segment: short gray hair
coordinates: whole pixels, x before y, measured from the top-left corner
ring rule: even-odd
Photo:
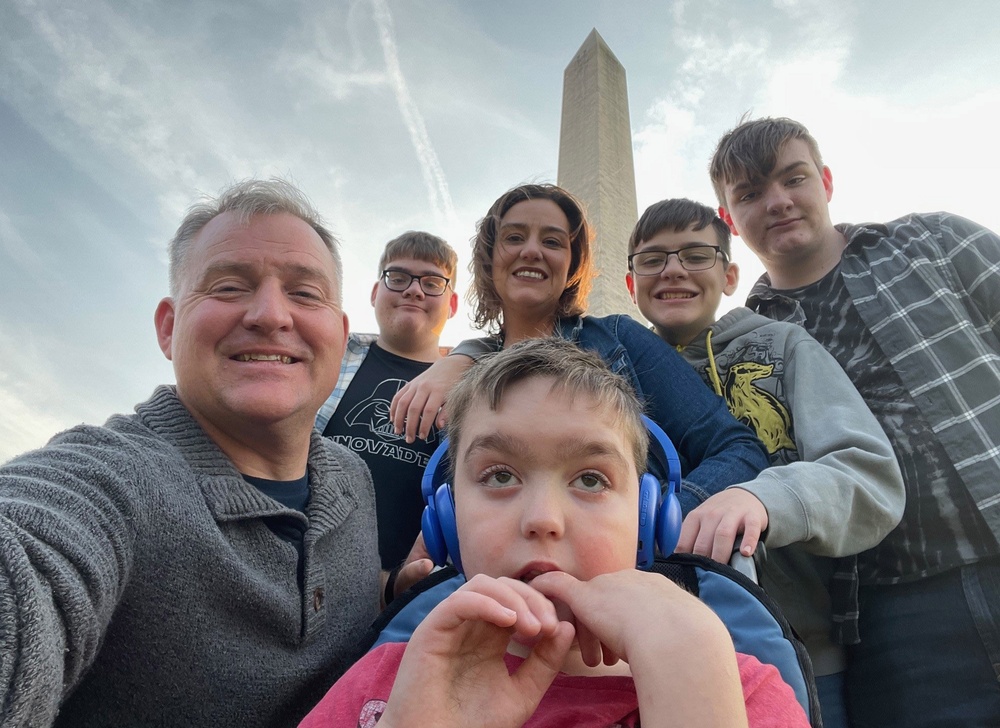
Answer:
[[[335,280],[338,305],[342,305],[343,285],[343,272],[338,240],[326,227],[317,211],[303,193],[288,181],[278,178],[264,179],[249,179],[237,182],[225,189],[215,198],[207,198],[191,206],[169,244],[169,279],[171,295],[176,297],[179,293],[180,276],[192,241],[203,228],[215,217],[226,212],[236,213],[240,224],[247,224],[254,215],[290,214],[308,223],[319,236],[333,257],[335,268]]]

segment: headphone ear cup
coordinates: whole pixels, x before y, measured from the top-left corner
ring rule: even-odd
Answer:
[[[445,499],[439,497],[441,489],[451,492],[447,484],[442,484],[446,476],[447,469],[448,447],[447,439],[443,439],[430,458],[421,480],[421,494],[426,505],[421,518],[421,529],[425,546],[430,557],[436,566],[443,566],[447,564],[449,546],[442,528],[439,501]],[[452,516],[451,524],[454,524],[453,507],[448,511]]]
[[[668,556],[673,553],[679,540],[683,518],[680,502],[674,490],[670,488],[660,504],[657,520],[656,539],[661,554]]]
[[[659,482],[655,476],[645,472],[640,480],[639,495],[639,524],[636,567],[640,569],[647,570],[652,567],[655,554],[655,539],[657,531],[657,517],[661,495]]]
[[[434,499],[437,518],[446,551],[445,556],[450,555],[452,561],[458,571],[462,573],[462,566],[461,562],[453,493],[449,484],[445,483],[437,488]],[[440,565],[444,565],[444,559]]]
[[[432,561],[438,566],[444,566],[447,562],[447,548],[439,521],[433,498],[426,505],[421,518],[421,530],[425,546]]]

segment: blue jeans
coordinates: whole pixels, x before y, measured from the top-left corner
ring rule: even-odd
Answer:
[[[848,648],[847,696],[852,725],[856,728],[1000,726],[1000,559],[991,559],[911,583],[860,588],[860,644]]]
[[[823,728],[851,728],[847,715],[845,688],[845,672],[840,672],[823,676],[817,676],[815,680],[822,716]]]

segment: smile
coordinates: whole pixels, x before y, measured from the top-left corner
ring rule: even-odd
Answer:
[[[295,361],[292,357],[276,354],[263,354],[252,353],[248,354],[239,354],[233,357],[233,359],[240,362],[263,361],[272,361],[279,362],[283,364],[291,364]]]
[[[544,274],[538,271],[528,270],[520,270],[516,272],[515,271],[514,276],[520,278],[525,278],[539,280],[544,280],[545,278]]]
[[[688,292],[663,292],[655,296],[656,299],[661,300],[675,300],[680,299],[684,300],[694,298],[696,294]]]

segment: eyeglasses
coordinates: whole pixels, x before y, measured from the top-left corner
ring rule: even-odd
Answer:
[[[686,247],[676,251],[646,251],[632,254],[628,256],[629,269],[637,275],[644,276],[659,275],[667,266],[671,255],[676,255],[680,264],[685,270],[694,271],[709,269],[714,266],[720,254],[725,262],[726,257],[719,246],[699,245]]]
[[[418,281],[420,287],[424,294],[430,296],[442,296],[450,282],[449,278],[437,275],[415,275],[399,270],[387,269],[382,272],[381,277],[388,289],[397,292],[405,292],[414,280]]]

